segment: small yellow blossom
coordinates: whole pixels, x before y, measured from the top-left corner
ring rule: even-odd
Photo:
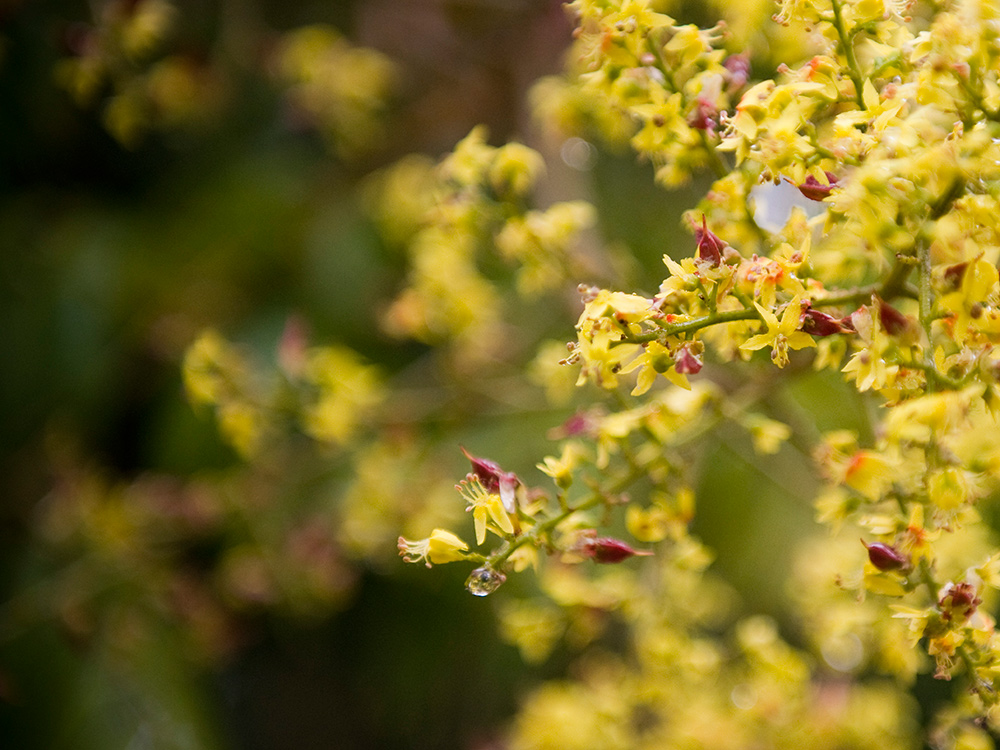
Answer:
[[[807,334],[798,330],[802,305],[800,297],[796,296],[786,307],[779,322],[775,314],[755,302],[755,306],[767,326],[767,332],[753,336],[739,347],[744,350],[754,351],[768,346],[772,347],[771,358],[777,366],[784,367],[788,362],[788,349],[796,350],[808,347],[815,347],[815,341]]]
[[[586,456],[579,442],[569,441],[563,445],[563,450],[559,457],[548,456],[537,466],[541,471],[554,479],[558,487],[565,490],[571,486],[573,481],[572,471],[580,465]]]
[[[424,561],[427,567],[437,564],[441,564],[464,560],[469,546],[453,533],[436,527],[429,538],[413,541],[400,537],[397,542],[397,546],[404,561],[410,563]]]
[[[481,545],[485,542],[487,528],[501,536],[513,534],[514,527],[499,494],[488,492],[476,476],[464,481],[457,488],[468,503],[467,511],[472,511],[475,525],[477,544]]]

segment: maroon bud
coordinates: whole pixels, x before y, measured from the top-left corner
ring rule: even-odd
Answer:
[[[612,564],[619,563],[634,556],[648,556],[654,554],[650,551],[635,550],[620,540],[607,537],[593,537],[585,540],[581,546],[581,551],[597,563],[604,564]]]
[[[814,336],[827,336],[835,334],[847,332],[851,329],[845,327],[841,320],[821,311],[810,308],[803,313],[800,327],[802,331]]]
[[[718,125],[718,110],[712,102],[705,98],[699,97],[696,102],[695,108],[687,119],[687,124],[695,129],[704,130],[711,134],[714,133]]]
[[[903,569],[909,567],[909,559],[892,546],[878,542],[867,544],[862,538],[862,543],[868,551],[868,556],[871,563],[878,569],[882,571],[897,570]]]
[[[879,298],[876,298],[881,323],[886,332],[892,335],[897,335],[907,329],[910,324],[909,319],[902,313],[886,303]]]
[[[943,277],[950,290],[957,290],[961,285],[966,270],[968,266],[968,262],[957,263],[946,268],[944,272]]]
[[[709,261],[712,266],[718,266],[722,260],[722,253],[727,244],[707,228],[707,219],[703,213],[702,228],[696,229],[697,251],[700,259]]]
[[[825,172],[829,183],[825,185],[821,182],[813,175],[808,175],[805,181],[797,186],[802,195],[811,200],[817,201],[821,201],[832,192],[837,185],[836,177],[831,172]]]
[[[948,621],[953,619],[959,622],[964,622],[975,612],[978,606],[982,601],[977,595],[976,587],[968,582],[948,583],[942,591],[938,604],[944,620]]]
[[[703,365],[702,361],[695,355],[690,350],[688,346],[682,346],[677,353],[674,365],[677,373],[682,374],[697,374],[702,369]]]
[[[515,473],[503,471],[497,463],[491,460],[472,456],[464,447],[459,446],[463,453],[471,462],[473,469],[472,475],[476,477],[487,491],[498,493],[507,512],[514,513],[516,509],[515,500],[515,489],[520,483]]]

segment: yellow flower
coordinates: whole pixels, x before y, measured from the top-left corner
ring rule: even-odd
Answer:
[[[439,564],[463,560],[465,556],[464,552],[468,550],[467,544],[451,532],[440,528],[435,528],[428,539],[411,541],[399,536],[397,546],[404,561],[410,563],[424,561],[427,567],[431,567],[432,563]]]
[[[557,486],[564,490],[569,488],[572,484],[573,480],[572,472],[586,456],[578,442],[565,442],[560,457],[548,456],[544,458],[543,463],[537,464],[537,468],[554,479]]]
[[[780,321],[773,313],[755,302],[755,306],[767,326],[767,332],[753,336],[739,347],[744,350],[753,351],[768,346],[772,347],[771,358],[777,366],[784,367],[788,362],[788,348],[796,350],[817,345],[808,334],[798,330],[802,305],[800,297],[796,296],[786,307]]]
[[[513,534],[514,530],[511,520],[504,507],[500,495],[487,491],[476,476],[471,479],[463,480],[457,487],[469,504],[466,510],[472,510],[476,532],[477,545],[482,545],[485,540],[487,528],[501,536],[505,534]]]

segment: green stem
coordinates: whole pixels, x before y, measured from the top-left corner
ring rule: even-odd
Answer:
[[[567,508],[555,516],[535,526],[527,533],[513,539],[503,551],[484,560],[492,568],[497,569],[508,559],[514,551],[525,544],[530,542],[534,543],[539,539],[544,537],[563,521],[574,513],[592,508],[602,503],[604,499],[603,495],[597,493],[575,506]]]
[[[932,267],[930,255],[930,245],[926,242],[919,242],[917,246],[918,260],[918,288],[919,320],[924,332],[927,344],[924,354],[924,362],[927,367],[928,374],[935,373],[938,377],[927,377],[927,389],[929,393],[937,390],[938,380],[941,375],[936,371],[930,358],[931,354],[931,327],[933,320],[933,300],[931,284],[931,275]]]
[[[913,267],[912,263],[899,260],[895,265],[889,275],[883,282],[844,290],[838,290],[826,296],[812,301],[813,306],[818,307],[852,304],[862,304],[870,301],[873,295],[877,295],[885,301],[890,301],[898,297],[906,297],[916,299],[919,292],[907,284],[907,279]]]
[[[710,326],[738,321],[760,319],[757,310],[739,310],[727,311],[701,317],[680,324],[664,326],[659,330],[641,334],[633,334],[628,336],[626,343],[641,343],[658,340],[665,336],[671,336],[694,332]]]
[[[863,92],[864,79],[853,49],[853,44],[847,32],[842,13],[841,0],[832,0],[832,5],[834,16],[834,24],[849,67],[849,74],[855,86],[855,99],[860,109],[864,110],[868,109],[864,101]]]
[[[710,140],[706,131],[699,129],[698,131],[702,146],[708,156],[709,164],[715,175],[719,179],[727,176],[730,172],[729,166],[727,166],[718,152],[714,143]]]

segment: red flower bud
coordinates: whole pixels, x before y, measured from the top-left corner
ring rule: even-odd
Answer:
[[[803,313],[800,327],[802,331],[814,336],[827,336],[835,334],[847,332],[852,329],[845,328],[841,320],[821,311],[813,309],[808,309]]]
[[[943,278],[946,283],[949,290],[956,290],[960,288],[965,272],[968,266],[968,261],[948,266],[944,271]]]
[[[674,365],[677,373],[682,374],[697,374],[702,369],[703,365],[702,361],[695,355],[690,350],[687,346],[682,346],[677,353]]]
[[[881,323],[885,331],[891,335],[896,335],[907,329],[910,325],[909,319],[902,313],[886,303],[879,298],[876,298]]]
[[[884,543],[876,542],[868,545],[862,538],[862,543],[868,551],[868,556],[871,563],[878,569],[882,571],[897,570],[908,568],[910,564],[909,559],[893,547]]]
[[[940,610],[945,621],[954,620],[958,622],[964,622],[975,612],[978,606],[982,601],[977,595],[976,587],[967,581],[959,583],[949,583],[942,589],[938,604]]]
[[[832,192],[837,185],[837,179],[831,172],[825,172],[829,183],[825,185],[821,182],[813,175],[808,175],[803,183],[796,186],[803,195],[810,200],[821,201]]]
[[[696,106],[687,119],[687,124],[696,129],[704,130],[711,134],[714,133],[718,125],[718,110],[712,102],[700,96],[696,102]]]
[[[459,446],[463,453],[471,462],[473,470],[470,476],[474,475],[487,491],[498,493],[507,512],[512,513],[516,512],[515,497],[515,489],[521,483],[515,473],[503,471],[497,463],[491,460],[472,456],[464,447]]]
[[[593,559],[596,563],[607,564],[619,563],[634,556],[648,556],[654,554],[650,551],[635,550],[620,540],[607,537],[593,537],[583,541],[580,548],[583,554]]]
[[[697,251],[700,259],[709,261],[712,266],[718,266],[722,261],[722,253],[727,244],[707,228],[707,219],[703,213],[702,228],[696,229]]]

